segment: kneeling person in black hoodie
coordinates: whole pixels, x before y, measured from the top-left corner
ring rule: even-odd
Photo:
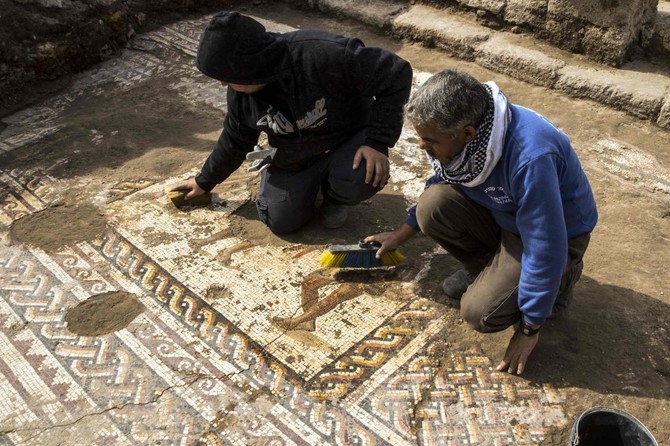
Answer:
[[[388,149],[398,141],[402,127],[404,105],[410,94],[412,75],[411,64],[396,55],[381,48],[365,47],[360,40],[317,31],[301,30],[282,34],[267,32],[262,24],[236,12],[219,12],[210,22],[201,37],[196,61],[199,71],[227,86],[227,112],[222,133],[198,175],[172,186],[172,190],[188,190],[187,199],[206,193],[231,175],[254,149],[262,131],[267,134],[270,146],[277,148],[269,166],[262,173],[260,190],[256,203],[260,219],[275,233],[288,233],[299,229],[315,215],[318,192],[322,194],[321,216],[324,227],[333,228],[342,226],[348,217],[345,206],[357,204],[373,196],[385,186],[389,178]]]

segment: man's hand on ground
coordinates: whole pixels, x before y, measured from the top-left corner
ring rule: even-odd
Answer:
[[[524,335],[519,327],[515,332],[510,341],[503,359],[495,369],[499,371],[506,371],[510,373],[522,374],[526,366],[527,359],[537,344],[539,339],[539,333],[531,336]]]
[[[168,187],[168,191],[187,190],[189,191],[184,198],[187,200],[205,194],[206,192],[205,190],[199,187],[193,176],[187,179],[178,183],[176,183]]]
[[[358,168],[363,158],[366,160],[366,176],[365,181],[367,185],[372,181],[372,187],[384,187],[388,182],[390,175],[390,163],[388,157],[382,153],[366,145],[362,145],[357,151],[354,157],[352,167],[354,170]]]

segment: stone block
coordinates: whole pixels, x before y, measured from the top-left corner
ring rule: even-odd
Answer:
[[[656,122],[659,126],[670,130],[670,90],[665,98]]]
[[[548,56],[544,52],[528,48],[511,42],[509,38],[497,34],[487,41],[478,46],[476,53],[476,62],[480,65],[493,70],[533,84],[552,87],[558,78],[558,71],[565,66],[565,62]]]
[[[564,67],[559,70],[559,77],[554,87],[576,97],[588,98],[626,112],[640,118],[655,121],[658,117],[668,91],[670,91],[670,77],[646,73],[608,69],[596,69],[574,65]]]
[[[497,16],[502,14],[505,8],[506,4],[506,0],[458,0],[458,3],[464,6],[480,10],[484,10],[489,12]]]
[[[658,3],[658,11],[651,30],[649,40],[645,45],[650,50],[652,54],[657,54],[670,59],[670,1],[663,1]]]
[[[583,53],[599,62],[619,66],[624,62],[631,47],[636,43],[641,31],[652,23],[656,12],[657,0],[547,0],[547,25],[545,30],[548,38],[551,42],[564,49]]]
[[[543,29],[546,23],[547,7],[547,0],[507,0],[504,16],[505,21],[515,25],[528,26],[533,29]]]
[[[490,37],[491,32],[472,24],[467,20],[456,17],[446,10],[441,10],[421,5],[414,5],[406,12],[395,18],[392,23],[393,32],[400,37],[423,42],[440,48],[455,56],[468,60],[473,60],[476,46]]]
[[[407,2],[398,0],[391,1],[381,0],[370,0],[365,2],[361,2],[357,0],[320,0],[318,3],[319,10],[342,16],[353,18],[380,28],[384,28],[389,24],[393,17],[407,8]]]

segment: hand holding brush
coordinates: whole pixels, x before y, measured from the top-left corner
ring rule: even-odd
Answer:
[[[347,245],[333,245],[323,252],[319,259],[322,266],[327,267],[353,267],[364,268],[384,266],[393,266],[404,262],[407,259],[396,249],[403,243],[408,240],[417,232],[405,223],[402,227],[394,231],[382,233],[366,237],[357,244]]]
[[[331,245],[327,250],[323,252],[319,258],[321,265],[325,267],[358,268],[365,268],[385,266],[394,266],[404,262],[406,258],[396,250],[389,251],[380,256],[376,255],[382,245],[378,242],[366,242],[362,240],[356,244],[344,245]]]

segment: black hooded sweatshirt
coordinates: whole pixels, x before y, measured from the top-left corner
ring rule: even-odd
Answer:
[[[222,133],[195,182],[207,192],[223,181],[239,167],[258,141],[261,132],[266,132],[270,146],[279,148],[271,165],[288,170],[298,170],[308,165],[311,159],[338,147],[364,128],[366,135],[365,144],[387,155],[400,136],[403,120],[403,107],[409,97],[413,70],[408,62],[383,48],[365,47],[360,40],[317,31],[303,30],[281,34],[269,33],[259,22],[235,12],[221,12],[214,17],[202,35],[197,57],[197,67],[205,75],[224,82],[248,85],[267,84],[260,92],[252,94],[239,93],[229,87],[227,93],[227,112]]]

